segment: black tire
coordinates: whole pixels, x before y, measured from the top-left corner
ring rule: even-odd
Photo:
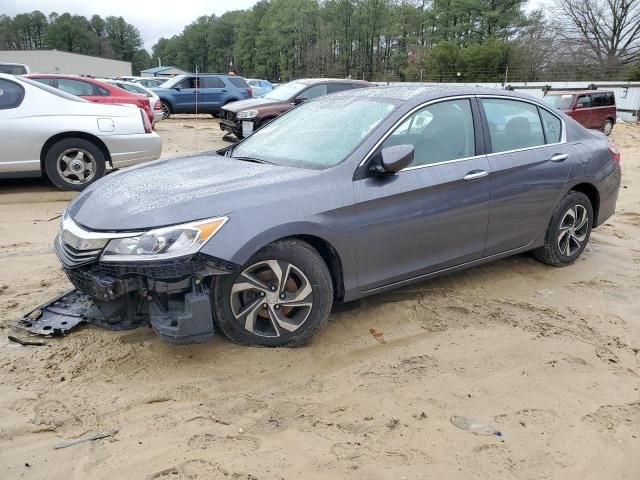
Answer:
[[[557,206],[553,214],[546,233],[544,246],[533,251],[534,256],[538,261],[554,267],[563,267],[572,263],[581,255],[589,241],[594,219],[593,208],[589,198],[582,192],[570,191]],[[586,224],[582,225],[581,220],[583,211],[586,216]],[[571,225],[572,217],[575,221]]]
[[[172,109],[171,105],[167,102],[163,100],[161,102],[162,115],[162,119],[164,120],[169,119],[173,112]]]
[[[602,132],[609,136],[612,132],[614,124],[613,120],[609,119],[607,119],[604,123],[602,128]]]
[[[65,138],[52,145],[45,154],[44,163],[45,174],[52,183],[57,187],[64,190],[80,191],[104,176],[106,168],[106,159],[104,153],[95,144],[88,140],[80,138]],[[83,170],[77,161],[82,161],[85,165],[92,164],[93,174],[89,174],[87,169]],[[82,157],[78,156],[82,151]]]
[[[292,347],[301,345],[309,341],[315,333],[327,323],[333,302],[333,288],[331,276],[326,264],[316,250],[303,241],[292,239],[275,242],[264,248],[251,258],[241,270],[232,274],[215,276],[211,286],[212,306],[216,323],[222,332],[231,340],[240,344],[267,347]],[[273,272],[261,262],[276,261],[282,266],[289,264],[285,274],[280,276],[284,289],[275,286],[278,276],[273,276],[272,281],[263,279]],[[247,285],[245,271],[250,278],[259,279],[261,284],[273,288],[273,293],[265,288],[267,296],[260,289],[241,287]],[[296,323],[294,332],[282,327],[282,322],[274,320],[273,315],[285,315],[285,319],[293,321],[284,323],[290,327]],[[286,306],[295,300],[300,304],[307,301],[311,306],[297,307]],[[247,320],[250,314],[242,316],[241,312],[249,310],[254,311],[253,322]],[[231,293],[235,284],[241,293]],[[253,324],[252,331],[245,328],[245,324]],[[309,285],[311,292],[307,294],[304,289]],[[302,301],[297,297],[306,295]]]

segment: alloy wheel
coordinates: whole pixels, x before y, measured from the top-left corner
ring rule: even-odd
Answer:
[[[287,262],[276,260],[266,260],[251,265],[240,274],[232,286],[230,296],[231,309],[234,316],[249,333],[265,337],[278,337],[284,334],[296,331],[305,323],[313,307],[313,287],[305,274],[296,266]]]
[[[95,176],[97,167],[97,163],[93,155],[86,150],[79,148],[71,148],[63,151],[58,157],[56,164],[58,174],[66,181],[71,184],[82,184],[90,182]]]
[[[169,106],[166,103],[162,102],[161,103],[162,116],[163,120],[165,120],[169,118],[171,114]]]
[[[609,120],[607,120],[604,125],[603,128],[603,134],[604,132],[607,136],[611,134],[613,127],[613,123]]]
[[[573,206],[566,211],[559,226],[559,232],[557,242],[561,254],[568,257],[572,256],[582,248],[587,236],[589,229],[589,216],[587,210],[584,206],[578,204]]]

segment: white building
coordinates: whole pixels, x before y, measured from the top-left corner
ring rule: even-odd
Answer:
[[[132,71],[131,63],[123,61],[53,50],[10,50],[8,51],[0,51],[0,63],[17,63],[27,65],[32,73],[48,73],[89,75],[97,77],[110,77],[131,75]]]

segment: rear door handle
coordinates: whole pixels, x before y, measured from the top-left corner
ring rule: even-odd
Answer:
[[[483,170],[475,170],[470,172],[463,177],[464,180],[469,181],[477,179],[482,178],[488,175],[488,172]]]
[[[550,161],[555,162],[561,162],[567,159],[568,158],[568,154],[564,153],[560,153],[558,154],[554,154],[550,159]]]

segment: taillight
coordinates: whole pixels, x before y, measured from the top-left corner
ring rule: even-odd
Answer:
[[[155,103],[154,110],[156,111],[160,111],[162,110],[161,103],[162,102],[158,101]]]
[[[252,92],[252,88],[251,87],[247,87],[246,90],[249,95],[249,97],[252,97],[253,96]]]
[[[142,118],[144,129],[146,133],[152,133],[152,127],[147,115],[145,111],[141,109],[139,109]]]
[[[614,162],[619,165],[621,161],[621,155],[620,148],[612,142],[608,142],[608,149],[611,155]]]

